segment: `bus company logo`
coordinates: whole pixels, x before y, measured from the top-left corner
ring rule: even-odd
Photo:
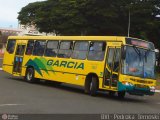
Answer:
[[[34,58],[36,59],[31,60],[33,59],[29,59],[29,60],[26,64],[25,66],[33,66],[36,71],[42,76],[43,76],[42,71],[41,73],[41,69],[44,70],[49,76],[48,70],[50,70],[54,71],[52,67],[51,66],[47,66],[45,65],[47,62],[47,60],[43,58],[37,59],[39,58]]]
[[[60,67],[74,69],[84,70],[84,63],[75,62],[71,61],[66,61],[54,60],[56,61],[52,60],[47,60],[44,58],[35,58],[32,60],[33,59],[29,59],[27,63],[26,62],[25,66],[33,66],[36,71],[42,76],[43,76],[42,72],[40,71],[43,70],[49,75],[48,71],[52,71],[54,72],[53,66],[54,67]]]
[[[2,116],[2,120],[7,120],[8,119],[8,115],[7,114],[3,114]]]
[[[84,70],[84,63],[75,62],[71,61],[63,61],[55,60],[57,61],[52,60],[48,60],[47,63],[48,66],[59,67],[67,68],[78,69]]]

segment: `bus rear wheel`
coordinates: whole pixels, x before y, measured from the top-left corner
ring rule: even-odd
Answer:
[[[39,79],[35,79],[34,75],[35,75],[34,69],[32,68],[27,68],[25,76],[25,80],[30,83],[35,83],[39,81]]]

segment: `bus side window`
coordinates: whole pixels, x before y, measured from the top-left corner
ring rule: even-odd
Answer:
[[[47,44],[45,52],[45,56],[50,57],[56,57],[58,51],[58,47],[59,43],[58,41],[48,41]]]
[[[46,44],[46,41],[38,40],[37,40],[34,45],[33,55],[38,56],[43,56]]]
[[[104,58],[106,47],[106,43],[104,42],[90,42],[89,54],[88,55],[88,60],[93,60],[102,61]]]
[[[24,53],[25,49],[25,45],[17,45],[16,54],[17,55],[21,55],[21,57]]]
[[[15,47],[16,41],[14,40],[8,40],[7,48],[5,49],[9,52],[7,53],[13,54]]]
[[[33,50],[34,45],[34,41],[29,40],[27,46],[25,55],[26,54],[27,55],[31,55]]]
[[[74,49],[72,56],[73,59],[79,59],[83,60],[86,59],[89,46],[89,43],[88,42],[78,41],[80,42],[75,42]]]
[[[70,58],[72,51],[73,42],[69,41],[61,41],[60,46],[58,53],[58,57],[63,58]]]

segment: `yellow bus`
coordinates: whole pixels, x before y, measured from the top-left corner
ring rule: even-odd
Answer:
[[[59,83],[66,83],[81,86],[83,86],[85,92],[93,96],[97,94],[99,90],[108,91],[111,96],[117,94],[119,98],[123,98],[126,92],[132,95],[154,95],[155,91],[156,82],[155,75],[155,49],[153,43],[142,40],[136,38],[116,36],[9,36],[6,49],[4,56],[3,66],[3,70],[15,76],[23,76],[26,81],[33,83],[39,81],[39,79],[43,79],[47,81],[53,81]]]

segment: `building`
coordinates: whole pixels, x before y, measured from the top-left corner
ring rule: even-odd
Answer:
[[[25,35],[31,35],[44,36],[48,35],[49,37],[49,35],[56,36],[56,34],[54,33],[43,33],[45,32],[41,33],[34,27],[36,26],[30,26],[20,25],[19,23],[18,28],[1,28],[0,26],[0,35],[4,35],[4,34],[9,36],[12,35],[24,36]]]
[[[48,35],[56,36],[56,34],[54,33],[44,33],[46,32],[41,33],[34,27],[36,26],[31,25],[33,26],[28,26],[19,24],[18,28],[23,31],[18,35],[31,35],[44,36],[50,36]]]
[[[17,28],[4,28],[0,27],[0,34],[13,34],[17,35],[21,33],[23,31],[21,29]]]

